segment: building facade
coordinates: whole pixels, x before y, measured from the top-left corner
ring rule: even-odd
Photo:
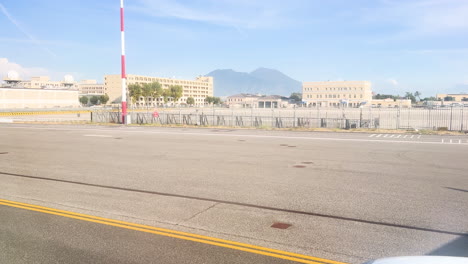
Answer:
[[[214,87],[213,82],[213,77],[206,77],[202,76],[198,77],[194,80],[185,80],[168,78],[154,77],[129,74],[127,76],[127,85],[136,84],[140,84],[156,82],[160,83],[163,89],[168,89],[172,85],[182,85],[183,91],[182,97],[178,101],[172,103],[186,103],[187,98],[193,97],[196,105],[200,106],[205,104],[205,98],[208,96],[213,96]],[[109,102],[114,103],[120,103],[122,90],[121,83],[121,75],[105,75],[105,81],[104,83],[105,89],[110,99]],[[154,98],[156,99],[148,104],[153,105],[158,105],[163,104],[163,98]]]
[[[228,96],[224,104],[231,108],[282,108],[291,107],[295,104],[291,104],[288,98],[282,96],[276,95],[265,96],[253,94],[235,94],[237,95]]]
[[[468,94],[438,94],[437,93],[436,98],[441,100],[444,101],[448,101],[447,98],[448,97],[453,97],[451,98],[455,99],[450,101],[457,102],[464,102],[464,103],[468,102]]]
[[[58,88],[62,88],[78,89],[78,83],[75,82],[71,76],[65,76],[65,80],[61,81],[51,81],[49,77],[50,76],[40,76],[36,77],[32,77],[31,80],[23,81],[20,82],[19,86],[21,86],[25,88],[32,88],[37,89],[44,88],[49,89]]]
[[[383,108],[393,108],[397,107],[406,108],[410,108],[412,107],[412,103],[411,100],[407,99],[397,99],[395,100],[391,98],[386,98],[388,99],[373,99],[371,105],[372,107]]]
[[[47,89],[43,88],[39,89],[35,88],[2,88],[0,90],[0,108],[4,109],[23,108],[45,108],[68,107],[72,108],[80,106],[78,98],[78,90],[62,89]]]
[[[104,84],[98,84],[96,80],[82,80],[78,85],[80,95],[104,95],[107,93],[106,88]]]
[[[302,91],[303,95],[302,96],[304,102],[310,107],[338,107],[342,106],[351,107],[358,107],[364,104],[369,104],[372,100],[372,89],[370,81],[325,81],[323,82],[303,82]]]

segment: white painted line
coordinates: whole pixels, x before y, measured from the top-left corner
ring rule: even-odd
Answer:
[[[421,137],[421,135],[419,135],[418,138],[419,140]]]
[[[109,138],[114,136],[106,135],[99,135],[87,134],[89,135],[84,135],[82,136],[89,137],[100,137]]]
[[[459,140],[458,144],[461,144],[461,140]]]
[[[381,137],[382,135],[383,134],[379,134],[378,136],[377,134],[377,138]]]
[[[368,137],[373,137],[377,135],[375,134],[373,134]]]
[[[443,140],[442,138],[441,143],[444,143],[444,139]]]
[[[395,135],[392,134],[390,137],[391,138],[393,138]]]
[[[452,139],[450,139],[450,144],[452,144]]]
[[[384,138],[388,137],[388,134],[385,134]]]
[[[408,135],[405,135],[404,138],[407,138]]]
[[[391,140],[360,139],[356,138],[344,138],[322,137],[291,136],[283,136],[261,135],[235,134],[204,133],[189,132],[161,131],[149,131],[145,129],[139,130],[127,130],[124,128],[115,127],[119,130],[113,128],[107,129],[92,129],[84,128],[80,129],[66,128],[37,127],[27,126],[14,126],[6,127],[6,126],[2,128],[16,129],[20,129],[24,130],[25,128],[29,129],[44,130],[67,131],[83,131],[110,132],[130,133],[167,135],[170,136],[207,136],[211,137],[215,136],[220,137],[232,137],[236,138],[240,137],[253,138],[282,139],[300,140],[333,141],[363,142],[392,143],[417,144],[441,144],[440,142],[432,141],[413,141]],[[463,143],[464,146],[468,146],[468,143]]]
[[[0,119],[0,123],[13,123],[13,119],[2,119],[4,118]]]
[[[411,139],[414,138],[414,134],[413,136],[412,134]]]
[[[401,136],[402,135],[399,135],[395,138],[400,138]]]

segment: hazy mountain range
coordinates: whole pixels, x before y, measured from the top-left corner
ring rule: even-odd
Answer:
[[[231,69],[217,69],[205,75],[214,77],[214,92],[215,96],[225,96],[243,93],[250,93],[255,94],[257,93],[271,95],[279,95],[288,96],[294,92],[301,92],[302,86],[301,82],[297,81],[277,70],[264,68],[259,68],[249,73],[245,72],[237,72]]]

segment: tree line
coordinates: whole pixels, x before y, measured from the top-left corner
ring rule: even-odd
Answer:
[[[163,98],[164,103],[167,103],[171,98],[175,103],[182,97],[183,91],[182,86],[178,85],[172,85],[167,89],[163,89],[159,82],[151,82],[153,83],[134,84],[130,84],[128,87],[129,95],[133,104],[137,102],[142,96],[147,103],[150,99]]]
[[[86,96],[82,96],[79,98],[79,102],[83,105],[85,106],[90,105],[96,105],[105,104],[109,101],[109,97],[106,93],[105,95],[99,95],[101,96],[94,95],[90,97]]]

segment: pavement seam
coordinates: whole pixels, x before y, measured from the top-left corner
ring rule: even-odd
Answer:
[[[266,210],[284,212],[296,214],[327,218],[331,219],[355,222],[360,223],[391,227],[412,230],[453,235],[462,236],[468,236],[468,233],[464,233],[430,228],[420,227],[387,222],[381,222],[356,218],[341,216],[320,213],[278,208],[267,206],[244,203],[231,201],[227,201],[216,199],[175,194],[158,192],[154,191],[134,189],[96,184],[73,181],[67,180],[57,179],[35,176],[24,175],[0,171],[0,174],[8,176],[50,181],[66,183],[101,188],[124,191],[142,193],[165,196],[168,197],[174,197],[191,200],[214,202],[225,204],[235,205]]]
[[[196,217],[203,213],[204,213],[213,208],[220,203],[218,202],[215,203],[195,214],[187,219],[181,220],[184,222],[191,220]]]

